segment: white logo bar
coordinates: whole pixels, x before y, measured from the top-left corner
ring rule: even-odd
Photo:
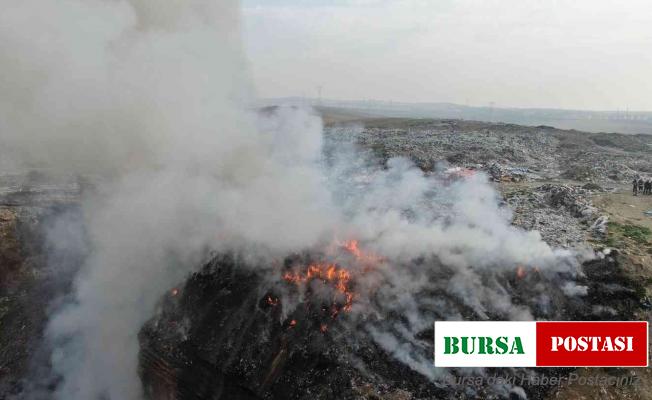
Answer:
[[[536,366],[536,321],[523,322],[469,321],[435,321],[434,326],[434,366],[439,367],[532,367]]]

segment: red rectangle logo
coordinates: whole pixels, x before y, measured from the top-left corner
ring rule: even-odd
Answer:
[[[630,322],[592,321],[590,322],[538,322],[536,327],[537,367],[648,367],[648,322]]]

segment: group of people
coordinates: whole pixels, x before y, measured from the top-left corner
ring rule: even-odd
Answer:
[[[648,179],[649,180],[645,180],[642,178],[637,178],[639,179],[634,179],[632,183],[633,185],[633,195],[637,195],[642,192],[642,194],[647,195],[648,195],[652,194],[652,180]]]

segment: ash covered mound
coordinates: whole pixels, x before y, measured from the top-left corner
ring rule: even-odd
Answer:
[[[210,262],[201,272],[194,275],[178,293],[174,292],[165,297],[161,312],[143,328],[140,335],[142,376],[151,399],[256,399],[263,398],[286,399],[296,398],[343,399],[372,394],[387,398],[409,398],[409,392],[429,397],[443,395],[445,390],[432,385],[427,378],[395,360],[372,341],[360,339],[357,329],[363,329],[364,321],[356,321],[345,311],[346,303],[330,302],[315,292],[299,303],[286,316],[283,301],[277,294],[291,289],[294,284],[286,281],[274,284],[240,265],[231,257],[219,257]],[[432,331],[426,331],[423,339],[424,353],[432,339]],[[323,282],[328,278],[317,278],[315,282]]]
[[[164,296],[155,316],[140,330],[140,371],[149,399],[348,399],[517,398],[524,393],[522,389],[508,385],[480,386],[454,385],[457,377],[493,374],[559,375],[562,369],[494,369],[490,370],[436,369],[432,366],[433,321],[445,319],[505,319],[505,306],[529,310],[535,319],[611,319],[628,318],[636,296],[628,296],[627,281],[619,291],[604,283],[618,278],[618,266],[615,258],[608,256],[585,263],[584,272],[572,286],[577,292],[572,294],[567,272],[554,272],[520,267],[515,270],[485,270],[476,276],[492,294],[468,293],[464,299],[454,289],[458,275],[438,260],[420,258],[401,265],[361,251],[355,241],[341,244],[337,255],[315,252],[291,256],[267,266],[253,265],[233,255],[219,255],[190,277],[183,287],[175,288]],[[415,280],[418,272],[426,283],[416,290],[396,287],[391,274],[398,273]],[[529,398],[544,398],[548,387],[524,387]]]

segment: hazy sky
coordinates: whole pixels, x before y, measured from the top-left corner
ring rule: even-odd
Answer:
[[[323,97],[341,99],[373,99],[421,102],[451,102],[474,105],[487,105],[491,100],[500,106],[652,110],[652,0],[296,0],[243,0],[246,42],[259,95],[265,97],[304,95],[316,96],[318,86],[323,86]]]

